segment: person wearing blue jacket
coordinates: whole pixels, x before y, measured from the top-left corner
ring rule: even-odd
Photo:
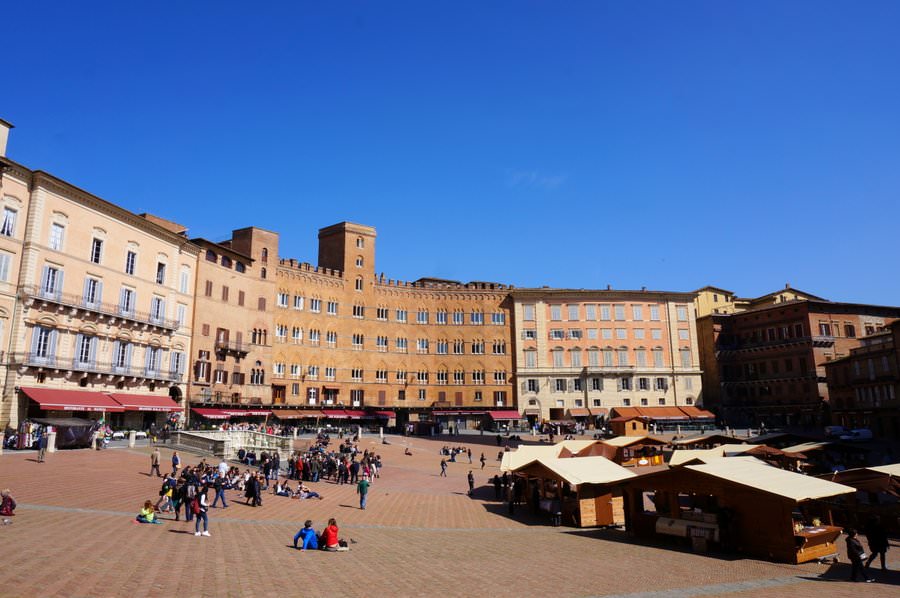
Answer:
[[[306,520],[303,528],[293,537],[293,544],[295,548],[298,548],[298,540],[302,539],[302,545],[301,550],[305,551],[308,549],[318,550],[318,538],[315,530],[313,529],[311,520]]]

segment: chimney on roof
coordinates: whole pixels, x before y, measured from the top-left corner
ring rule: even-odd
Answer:
[[[790,283],[789,282],[785,284],[785,289],[790,289],[791,287]]]
[[[0,157],[6,157],[7,141],[8,141],[9,131],[15,126],[10,123],[4,120],[0,119]]]
[[[608,283],[606,291],[607,290],[612,290],[612,286],[613,285],[609,284]]]

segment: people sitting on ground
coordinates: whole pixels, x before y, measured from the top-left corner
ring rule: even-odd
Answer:
[[[341,551],[350,551],[346,541],[339,539],[339,530],[335,518],[330,518],[328,521],[328,525],[323,532],[320,539],[320,547],[325,550],[334,552]]]
[[[412,453],[409,447],[406,447],[404,453],[404,455],[411,456],[412,454]]]
[[[281,496],[291,497],[293,493],[292,492],[287,480],[283,482],[276,482],[274,489],[274,494]]]
[[[319,546],[317,533],[312,526],[312,520],[306,520],[303,527],[294,537],[293,542],[294,548],[298,548],[298,540],[302,539],[302,544],[300,548],[303,551],[310,549],[316,550]]]
[[[0,502],[0,515],[5,516],[14,516],[17,503],[11,494],[9,489],[4,489],[0,494],[1,499]]]
[[[301,482],[298,487],[297,491],[295,492],[294,497],[300,499],[311,499],[315,498],[321,500],[324,498],[317,492],[311,490],[308,486]]]
[[[161,524],[162,522],[157,519],[155,509],[151,500],[146,500],[135,520],[140,523],[153,524]]]

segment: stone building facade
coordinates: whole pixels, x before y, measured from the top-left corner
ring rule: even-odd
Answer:
[[[692,293],[641,291],[541,289],[512,289],[515,339],[516,379],[520,406],[532,422],[582,420],[586,423],[606,415],[611,408],[633,406],[687,406],[696,404],[702,390]]]

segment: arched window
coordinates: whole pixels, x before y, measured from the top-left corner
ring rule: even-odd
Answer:
[[[261,262],[266,263],[267,263],[268,255],[268,249],[266,248],[262,248],[261,255]]]

